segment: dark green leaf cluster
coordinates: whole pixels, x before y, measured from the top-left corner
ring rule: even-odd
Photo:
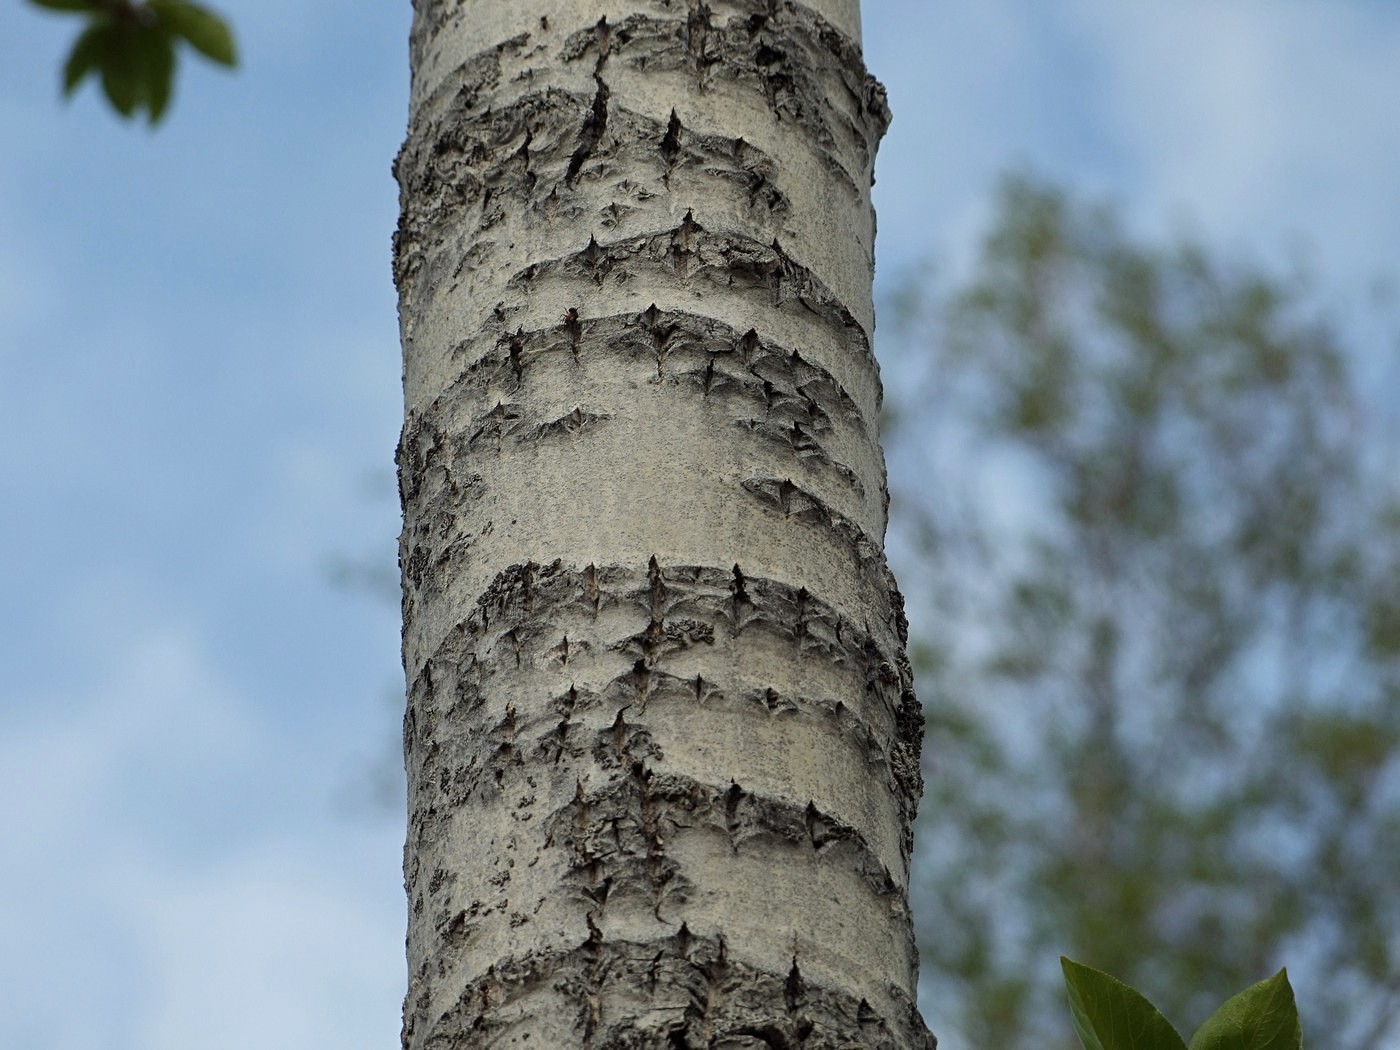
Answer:
[[[921,937],[933,1017],[968,1045],[1042,1048],[1060,1020],[1054,968],[1026,962],[1068,952],[1155,989],[1173,1014],[1206,1013],[1210,989],[1242,985],[1287,955],[1304,983],[1305,1009],[1340,1049],[1378,1050],[1400,1022],[1400,893],[1400,580],[1400,480],[1393,439],[1376,424],[1400,391],[1361,390],[1356,360],[1311,305],[1306,283],[1214,257],[1197,244],[1158,247],[1133,240],[1106,209],[1081,206],[1055,190],[1024,179],[1008,182],[978,269],[963,289],[941,300],[905,296],[904,339],[916,337],[928,380],[895,390],[890,457],[930,479],[926,499],[896,504],[897,523],[924,540],[920,558],[900,572],[924,633],[913,649],[928,721],[925,815],[916,890],[926,896],[930,926]]]
[[[1162,1014],[1138,991],[1107,974],[1061,957],[1061,964],[1075,1030],[1085,1050],[1301,1050],[1302,1034],[1292,989],[1284,969],[1224,1002],[1186,1043]]]
[[[228,24],[210,9],[186,0],[29,0],[38,7],[85,16],[86,23],[63,66],[63,91],[70,96],[87,77],[96,74],[112,107],[123,117],[131,117],[144,109],[151,124],[157,123],[167,110],[172,93],[177,56],[176,45],[182,42],[216,63],[232,68],[237,62],[234,39]]]

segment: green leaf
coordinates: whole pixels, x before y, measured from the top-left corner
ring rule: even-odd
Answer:
[[[124,117],[131,116],[143,94],[142,74],[135,39],[138,30],[132,24],[114,23],[110,27],[110,34],[99,62],[102,83],[104,91],[113,108]]]
[[[231,67],[237,64],[236,47],[231,29],[222,18],[207,8],[182,0],[151,0],[149,6],[168,30],[184,39],[194,48],[215,62]]]
[[[56,11],[79,12],[89,12],[99,10],[98,5],[92,0],[29,0],[29,2],[37,6]]]
[[[1062,956],[1061,961],[1075,1029],[1085,1050],[1188,1050],[1179,1034],[1152,1004],[1131,987],[1102,972],[1074,962]]]
[[[130,117],[144,109],[152,126],[160,121],[168,108],[172,95],[177,57],[175,45],[179,20],[193,11],[196,16],[213,18],[222,29],[227,46],[214,43],[215,49],[232,57],[232,43],[226,27],[215,17],[202,10],[176,0],[158,0],[146,9],[154,11],[159,4],[163,11],[155,18],[110,17],[106,12],[94,14],[87,27],[79,36],[64,66],[63,85],[65,95],[70,95],[88,75],[95,72],[99,74],[104,92],[113,108],[123,117]],[[172,10],[176,11],[173,25],[163,14]],[[189,39],[188,33],[178,38]]]
[[[176,59],[173,38],[161,27],[157,26],[142,31],[135,42],[135,60],[137,65],[140,94],[138,105],[144,103],[151,126],[158,123],[168,106],[171,97]]]
[[[138,109],[145,108],[153,125],[160,120],[168,106],[171,95],[175,64],[173,40],[163,27],[122,21],[113,22],[100,15],[79,36],[65,64],[63,80],[65,95],[70,95],[91,72],[100,72],[104,92],[114,109],[124,117],[131,117]]]
[[[1292,989],[1284,969],[1277,974],[1254,985],[1228,1000],[1203,1024],[1190,1041],[1189,1050],[1301,1050],[1302,1035]]]
[[[104,19],[96,19],[80,34],[65,63],[63,74],[63,94],[69,97],[87,75],[104,64],[109,54],[117,45],[114,26]]]

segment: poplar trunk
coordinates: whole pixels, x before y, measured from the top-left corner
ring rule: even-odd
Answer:
[[[409,977],[402,1034],[405,1050],[487,1047],[567,1048],[932,1047],[914,1002],[917,962],[906,896],[922,722],[906,658],[902,602],[883,556],[887,495],[877,429],[881,391],[872,349],[873,162],[889,111],[860,57],[858,0],[417,0],[411,42],[413,78],[409,136],[396,164],[402,206],[394,253],[404,359],[405,421],[399,452],[409,828],[405,852]]]

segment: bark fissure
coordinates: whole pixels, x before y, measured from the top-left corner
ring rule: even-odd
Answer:
[[[596,90],[589,111],[584,120],[578,135],[578,144],[570,157],[564,180],[566,184],[572,185],[576,182],[583,167],[595,150],[607,130],[609,107],[610,90],[602,75],[608,59],[611,30],[605,17],[600,19],[594,30],[594,45],[599,53],[593,75]]]
[[[648,674],[648,699],[701,707],[715,716],[727,711],[760,710],[769,718],[797,715],[834,726],[864,758],[866,775],[886,775],[911,815],[921,789],[916,766],[903,770],[894,755],[916,755],[921,721],[909,670],[900,653],[884,650],[871,634],[804,589],[745,576],[741,570],[669,565],[664,574],[654,558],[644,575],[621,567],[516,566],[499,574],[471,612],[410,677],[410,703],[415,739],[436,741],[423,771],[432,774],[448,763],[451,741],[460,741],[469,764],[452,771],[452,804],[461,805],[484,776],[494,781],[498,766],[519,760],[516,748],[503,746],[486,753],[472,750],[475,733],[487,733],[513,744],[518,735],[538,736],[545,755],[558,764],[560,737],[569,737],[576,758],[593,754],[582,730],[589,712],[614,712],[605,729],[615,746],[625,711],[637,703],[638,664]],[[837,696],[782,691],[756,682],[709,680],[663,669],[699,649],[707,652],[756,634],[807,659],[843,669],[839,680],[859,685],[860,707]],[[561,650],[573,652],[570,684],[531,715],[532,730],[522,729],[515,709],[507,709],[494,723],[472,724],[489,713],[482,670],[502,650],[512,663],[552,669]],[[659,753],[645,730],[634,739],[630,733],[613,764],[621,768],[627,755]],[[603,661],[610,675],[594,670],[583,687],[572,677],[584,660]],[[598,613],[603,607],[616,614],[613,634],[597,633]],[[437,711],[444,692],[452,694],[452,704]],[[426,777],[440,787],[440,775]]]
[[[654,560],[643,570],[519,565],[500,576],[479,599],[473,616],[415,678],[406,725],[410,754],[418,754],[412,833],[424,852],[467,813],[495,804],[567,854],[577,882],[560,872],[559,891],[575,886],[594,921],[605,925],[608,911],[636,900],[658,924],[671,924],[695,894],[694,883],[674,856],[688,834],[719,834],[738,857],[781,847],[809,851],[821,868],[832,866],[856,878],[839,895],[848,909],[862,893],[879,902],[875,914],[902,907],[907,841],[889,845],[898,878],[852,820],[832,812],[852,799],[788,801],[756,788],[753,781],[709,784],[687,773],[666,770],[665,730],[682,722],[679,705],[725,721],[749,709],[768,722],[796,718],[817,727],[835,716],[854,755],[848,782],[854,793],[881,779],[912,808],[918,782],[901,783],[895,757],[879,753],[889,725],[909,735],[898,748],[911,753],[917,749],[917,710],[899,673],[867,635],[809,593],[730,570],[664,567]],[[870,725],[842,699],[785,698],[772,689],[706,687],[700,704],[690,680],[651,669],[647,711],[637,711],[636,667],[660,668],[699,648],[721,646],[726,637],[795,648],[864,680]],[[564,641],[552,627],[576,616],[581,625],[568,628],[571,673],[591,658],[611,662],[614,677],[597,692],[574,685],[532,711],[490,695],[502,665],[491,652],[506,653],[506,669],[555,667]],[[475,897],[467,908],[453,903],[456,885],[439,882],[439,893],[415,898],[415,911],[434,913],[445,944],[468,947],[491,920],[514,931],[531,922],[531,914],[511,907],[512,873],[508,867],[485,881],[500,893],[498,902]],[[586,626],[606,611],[624,631],[615,641],[586,639]],[[583,785],[588,772],[605,776],[592,787]]]
[[[565,362],[578,365],[584,352],[604,356],[610,365],[635,362],[652,374],[646,378],[688,384],[701,396],[724,402],[733,424],[792,449],[800,461],[834,471],[863,496],[860,472],[838,459],[826,444],[835,430],[859,444],[862,457],[879,456],[872,425],[836,377],[796,349],[785,348],[750,331],[740,333],[724,322],[688,311],[659,310],[654,303],[641,313],[582,318],[573,310],[561,326],[527,331],[521,326],[488,344],[489,336],[475,342],[490,347],[478,357],[468,342],[458,346],[459,356],[471,359],[425,415],[437,415],[438,403],[518,396],[529,375]],[[521,424],[517,406],[501,401],[469,424],[468,446],[489,431],[493,439],[503,433],[527,441],[559,432],[559,427],[540,429],[558,420]],[[438,440],[420,432],[416,416],[406,429],[401,459],[407,483],[421,487],[425,453],[438,455],[437,470],[450,470]],[[610,417],[578,408],[590,423]]]
[[[424,1019],[421,1026],[445,1033],[468,1031],[472,1041],[453,1043],[448,1035],[424,1037],[424,1047],[503,1047],[542,1027],[530,1011],[540,999],[557,999],[595,1046],[630,1050],[698,1050],[744,1050],[761,1033],[770,1046],[801,1047],[805,1050],[904,1050],[910,1045],[902,1034],[917,1016],[914,1004],[901,994],[893,1017],[881,1017],[863,1000],[843,994],[840,989],[809,985],[794,965],[785,973],[771,974],[728,959],[723,936],[696,935],[683,926],[675,934],[651,940],[594,938],[593,930],[579,946],[506,958],[490,972],[466,984],[455,1001],[438,1018]],[[594,1007],[607,997],[616,997],[631,1006],[609,1015]],[[420,1026],[416,1019],[412,1031],[417,1038]]]

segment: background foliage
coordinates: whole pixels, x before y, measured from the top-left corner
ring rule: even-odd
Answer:
[[[1134,242],[1106,209],[1087,206],[1046,185],[1015,177],[1002,187],[999,214],[971,280],[944,298],[916,281],[899,302],[901,343],[918,361],[924,381],[892,392],[892,454],[920,457],[928,484],[898,508],[900,525],[921,538],[905,587],[923,613],[917,660],[929,726],[918,892],[928,896],[921,939],[929,1015],[949,1046],[1070,1047],[1055,959],[1064,952],[1145,989],[1169,1016],[1202,1021],[1225,994],[1286,963],[1297,973],[1303,1024],[1345,1050],[1379,1047],[1400,1011],[1400,763],[1400,505],[1393,440],[1378,432],[1371,408],[1387,395],[1358,391],[1355,362],[1311,304],[1305,282],[1222,261],[1199,245],[1152,246]]]

